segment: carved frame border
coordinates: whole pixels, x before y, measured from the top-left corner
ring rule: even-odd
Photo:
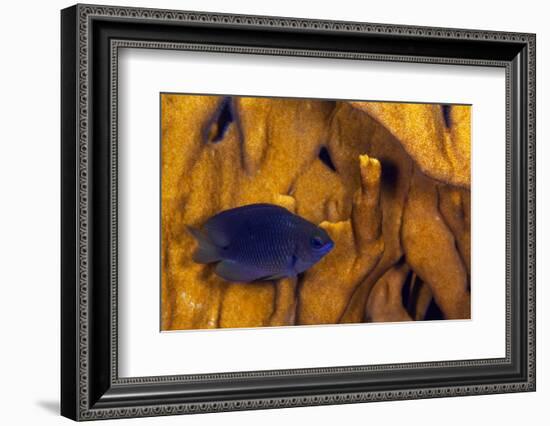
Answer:
[[[76,379],[77,405],[74,418],[80,420],[194,413],[391,400],[527,391],[535,390],[535,38],[533,34],[438,28],[256,16],[85,5],[76,5],[78,26],[77,33],[77,142],[76,175],[78,180],[76,241],[77,259],[76,296],[77,348]],[[404,34],[429,38],[480,40],[496,40],[523,43],[527,46],[527,166],[526,192],[528,241],[527,250],[527,381],[475,386],[458,386],[395,390],[375,392],[329,393],[322,395],[244,399],[195,403],[169,403],[138,407],[94,408],[90,402],[89,377],[90,336],[89,331],[89,218],[90,214],[89,171],[89,89],[90,21],[96,17],[132,19],[143,21],[166,21],[233,25],[269,28],[297,28],[305,30],[370,33],[377,34]],[[352,367],[331,367],[319,369],[286,370],[190,376],[167,376],[119,379],[117,371],[117,228],[117,125],[111,125],[111,268],[112,293],[110,311],[112,347],[110,379],[114,385],[162,383],[233,378],[276,376],[353,371],[367,371],[406,368],[500,364],[510,362],[510,324],[512,320],[510,312],[510,257],[511,157],[509,120],[512,113],[510,104],[511,82],[511,66],[508,62],[450,58],[403,56],[288,49],[240,47],[131,40],[111,40],[111,121],[116,124],[117,110],[117,87],[118,49],[123,47],[211,51],[246,54],[289,55],[410,62],[444,63],[470,65],[498,66],[506,68],[507,161],[506,172],[507,214],[506,305],[506,358],[442,362]]]

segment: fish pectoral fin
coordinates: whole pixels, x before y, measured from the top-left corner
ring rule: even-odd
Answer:
[[[258,270],[254,268],[247,267],[233,261],[227,260],[223,260],[218,263],[215,269],[216,274],[222,278],[228,281],[241,282],[251,282],[256,280],[263,275]]]
[[[288,274],[292,276],[296,276],[303,271],[298,270],[298,269],[301,265],[300,261],[296,255],[292,255],[289,267],[290,274]]]
[[[293,257],[293,266],[292,270],[293,270],[295,275],[297,275],[303,272],[313,265],[312,264],[311,262],[304,261],[294,256]]]

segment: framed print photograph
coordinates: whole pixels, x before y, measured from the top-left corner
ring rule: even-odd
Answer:
[[[61,11],[62,93],[62,271],[61,296],[62,344],[61,411],[66,418],[85,420],[515,392],[535,391],[535,34],[531,34],[87,5],[76,5]]]

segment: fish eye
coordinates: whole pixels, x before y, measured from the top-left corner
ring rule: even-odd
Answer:
[[[314,249],[318,249],[323,247],[324,244],[322,239],[320,237],[316,236],[313,236],[310,241],[311,245]]]

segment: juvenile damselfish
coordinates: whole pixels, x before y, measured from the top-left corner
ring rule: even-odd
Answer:
[[[199,244],[193,258],[195,262],[204,264],[218,262],[214,271],[226,281],[248,282],[263,280],[272,280],[294,276],[306,270],[323,258],[333,248],[334,244],[327,232],[323,229],[279,206],[268,204],[251,204],[221,212],[208,219],[201,230],[189,227],[190,231]]]

